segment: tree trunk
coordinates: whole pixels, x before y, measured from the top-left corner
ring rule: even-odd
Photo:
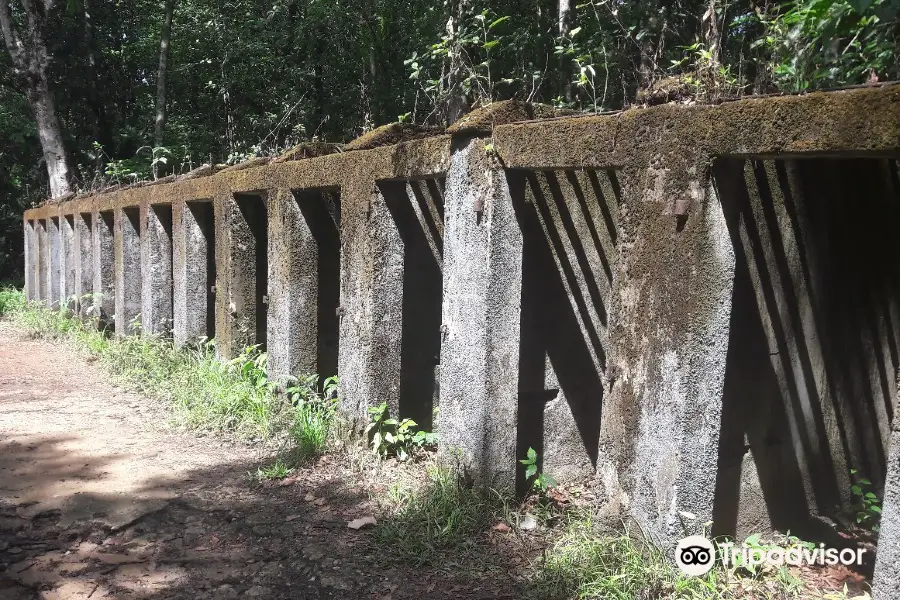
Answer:
[[[53,0],[45,0],[35,5],[32,0],[22,0],[22,10],[25,15],[24,31],[13,21],[9,0],[0,0],[0,28],[12,61],[14,75],[21,81],[34,115],[48,173],[51,196],[57,198],[70,192],[68,161],[56,112],[51,86],[47,76],[47,70],[50,60],[44,37],[47,16],[53,7]]]
[[[710,67],[719,67],[720,45],[720,34],[717,21],[718,17],[715,4],[715,0],[709,0],[707,10],[702,18],[704,40],[710,55]]]
[[[166,104],[167,88],[168,59],[173,16],[175,4],[175,0],[166,0],[164,11],[164,18],[160,41],[159,66],[157,80],[156,113],[154,136],[154,147],[163,147],[167,115],[167,108]]]
[[[459,40],[459,29],[465,14],[466,0],[452,0],[450,4],[450,16],[446,28],[450,39],[448,56],[447,87],[445,101],[445,120],[447,124],[452,124],[464,115],[467,110],[467,103],[465,91],[463,87],[464,69],[461,44]]]
[[[570,0],[558,0],[558,34],[561,39],[565,39],[568,36],[571,29],[571,5]],[[563,89],[563,94],[567,102],[571,103],[574,99],[571,78],[571,72],[565,56],[560,56],[559,72],[562,79]]]

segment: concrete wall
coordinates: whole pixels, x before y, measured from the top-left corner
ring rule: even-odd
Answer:
[[[341,377],[342,408],[352,417],[364,418],[366,408],[386,401],[393,413],[437,430],[442,445],[476,480],[507,488],[525,485],[519,460],[531,446],[539,452],[544,469],[563,481],[591,480],[601,510],[612,519],[630,518],[666,544],[714,519],[717,532],[733,534],[788,528],[824,539],[848,518],[850,468],[866,475],[885,500],[882,546],[890,548],[878,569],[890,591],[900,552],[900,460],[894,415],[900,318],[891,237],[899,222],[900,86],[885,86],[839,92],[741,100],[712,107],[667,105],[609,115],[517,122],[535,112],[514,101],[480,109],[441,135],[396,125],[373,132],[337,153],[311,145],[278,159],[53,204],[26,212],[26,232],[34,231],[29,249],[30,294],[52,302],[54,277],[53,223],[79,213],[94,215],[91,250],[95,292],[114,285],[117,332],[139,311],[149,332],[170,317],[176,344],[214,336],[222,359],[256,343],[269,350],[271,376],[282,380],[312,372]],[[106,222],[114,226],[114,248],[103,234]]]

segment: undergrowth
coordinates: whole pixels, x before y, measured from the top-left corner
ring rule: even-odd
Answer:
[[[417,565],[432,564],[438,556],[448,553],[460,553],[471,549],[480,542],[481,535],[488,530],[493,519],[504,507],[503,498],[495,493],[487,493],[463,484],[455,470],[446,466],[432,465],[428,467],[428,481],[422,486],[395,485],[390,489],[389,497],[393,514],[390,519],[379,523],[374,533],[378,542],[391,548],[392,555]]]
[[[715,570],[703,577],[688,577],[681,574],[673,562],[658,547],[627,531],[605,531],[597,525],[591,512],[586,510],[573,510],[565,515],[564,532],[547,551],[535,567],[533,586],[534,597],[551,599],[596,598],[623,600],[637,598],[660,598],[707,599],[720,598]]]
[[[121,382],[147,395],[165,400],[171,407],[175,424],[195,430],[233,434],[243,438],[265,441],[280,441],[283,455],[293,460],[307,459],[325,450],[335,418],[337,383],[335,378],[330,378],[320,393],[316,375],[298,380],[287,396],[276,393],[275,385],[266,377],[266,355],[254,347],[245,348],[235,359],[225,362],[216,359],[213,341],[193,347],[177,348],[168,340],[146,335],[112,336],[67,311],[50,310],[39,304],[26,302],[22,291],[8,288],[0,291],[0,316],[5,316],[34,338],[65,340],[96,357],[103,367]]]

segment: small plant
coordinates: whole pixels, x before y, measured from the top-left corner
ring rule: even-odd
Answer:
[[[428,469],[429,483],[422,488],[395,485],[390,488],[389,495],[394,514],[390,518],[379,521],[375,531],[375,538],[381,544],[392,549],[392,553],[405,560],[418,565],[433,563],[442,552],[465,552],[475,545],[478,534],[488,529],[495,515],[500,512],[502,496],[487,495],[477,489],[463,485],[459,473],[449,467],[431,465]]]
[[[27,304],[24,293],[22,290],[10,286],[0,289],[0,317],[20,310]]]
[[[325,451],[333,428],[338,406],[338,378],[334,376],[326,379],[319,392],[319,375],[309,375],[300,379],[292,386],[287,388],[286,392],[294,411],[289,433],[296,447],[297,457],[301,460],[306,460]]]
[[[383,402],[379,405],[368,409],[370,421],[364,432],[367,436],[371,435],[371,442],[374,452],[383,458],[394,455],[401,460],[407,460],[415,450],[433,446],[436,444],[437,438],[436,434],[424,431],[414,431],[418,424],[411,419],[404,419],[399,421],[389,416],[387,404]]]
[[[873,485],[871,481],[858,473],[856,469],[851,469],[850,472],[853,482],[851,486],[851,493],[854,498],[854,507],[856,523],[861,526],[876,532],[880,529],[879,525],[882,511],[881,505],[881,501],[873,491]]]
[[[518,461],[525,466],[525,474],[526,482],[531,481],[531,486],[532,490],[540,494],[546,493],[549,488],[557,485],[556,480],[548,474],[541,472],[539,468],[539,458],[536,451],[530,446],[524,459]]]
[[[268,466],[258,468],[256,473],[249,473],[250,478],[258,481],[275,480],[280,480],[289,476],[293,473],[294,469],[290,467],[279,457],[274,463]]]

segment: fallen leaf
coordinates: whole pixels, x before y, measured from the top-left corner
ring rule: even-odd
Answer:
[[[326,500],[323,496],[322,498],[317,498],[313,501],[314,505],[319,506],[321,506],[325,504]]]
[[[377,524],[377,520],[372,516],[363,516],[365,517],[358,518],[348,522],[348,528],[358,530],[367,526]]]
[[[285,518],[286,521],[289,522],[293,521],[302,517],[301,516],[296,514],[294,515],[290,515]]]

